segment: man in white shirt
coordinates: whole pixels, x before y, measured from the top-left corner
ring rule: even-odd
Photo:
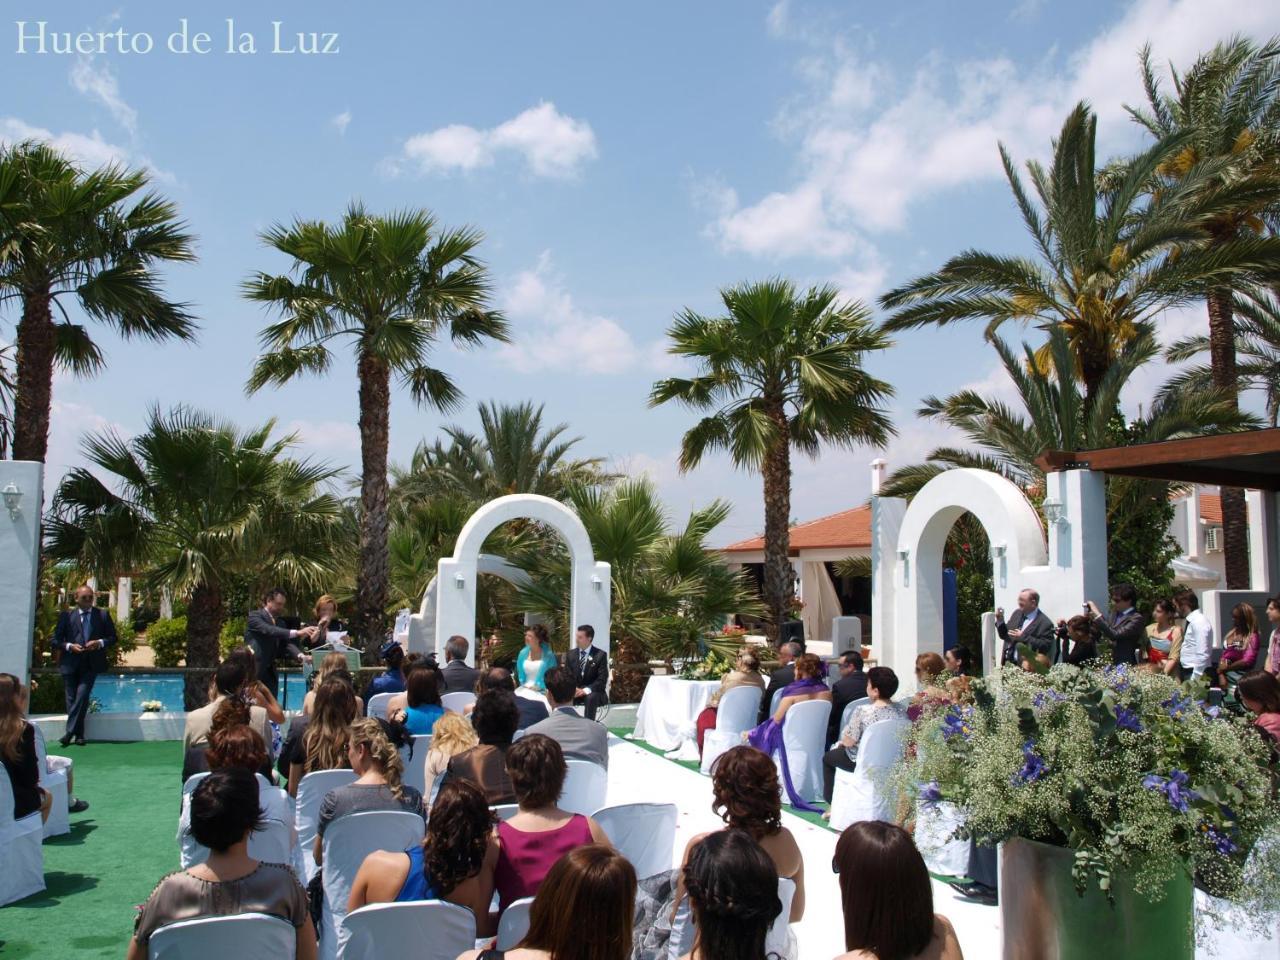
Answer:
[[[1213,629],[1209,620],[1199,608],[1198,600],[1192,591],[1186,590],[1177,595],[1175,601],[1184,620],[1183,637],[1181,646],[1180,661],[1184,679],[1189,676],[1198,677],[1206,672],[1211,666],[1211,653],[1213,645]]]

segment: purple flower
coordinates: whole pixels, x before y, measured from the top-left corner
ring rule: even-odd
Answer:
[[[1048,706],[1052,706],[1062,702],[1067,699],[1064,695],[1055,690],[1044,690],[1035,694],[1032,701],[1035,708],[1039,709]]]
[[[1131,686],[1130,675],[1126,664],[1118,664],[1105,668],[1104,675],[1107,682],[1111,684],[1115,692],[1122,693],[1126,692]]]
[[[1139,718],[1137,711],[1123,706],[1117,706],[1116,711],[1116,724],[1119,729],[1127,730],[1132,732],[1139,733],[1143,731],[1143,726]]]
[[[1220,707],[1215,705],[1211,705],[1206,701],[1202,700],[1197,702],[1206,715],[1212,719],[1216,719],[1221,715],[1222,711]]]
[[[1047,765],[1041,756],[1035,752],[1035,744],[1033,740],[1027,740],[1023,746],[1024,765],[1012,779],[1013,785],[1032,783],[1044,776],[1047,771]]]
[[[1196,702],[1189,697],[1183,697],[1175,694],[1161,703],[1171,718],[1178,720],[1182,719],[1197,706]]]
[[[1189,777],[1185,772],[1174,769],[1168,778],[1153,774],[1146,776],[1143,780],[1143,786],[1148,789],[1157,790],[1164,793],[1171,807],[1177,812],[1184,813],[1188,811],[1190,802],[1199,799],[1199,793],[1189,788]]]
[[[967,706],[953,705],[947,711],[943,718],[942,733],[945,739],[950,742],[958,739],[969,740],[972,735],[972,728],[970,721],[973,709]]]
[[[939,785],[937,781],[931,781],[922,785],[919,797],[922,802],[929,804],[936,803],[942,800],[942,793]]]
[[[1217,853],[1223,856],[1228,856],[1236,852],[1239,848],[1232,840],[1229,835],[1208,821],[1202,820],[1198,826],[1200,833],[1214,848]]]

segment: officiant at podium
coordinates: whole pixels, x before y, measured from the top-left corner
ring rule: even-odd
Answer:
[[[306,642],[309,648],[336,643],[347,645],[347,625],[338,618],[336,601],[331,595],[325,594],[318,598],[313,609],[314,622],[308,625],[314,627],[316,633]]]
[[[575,648],[566,655],[564,665],[574,679],[575,689],[574,705],[585,704],[584,714],[587,720],[594,720],[599,707],[608,703],[607,686],[609,669],[607,653],[593,646],[595,631],[592,625],[580,625],[575,632]]]

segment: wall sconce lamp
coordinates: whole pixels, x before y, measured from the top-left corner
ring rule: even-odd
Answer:
[[[602,590],[603,583],[601,578],[597,575],[592,575],[591,582],[594,590],[598,591]]]
[[[13,481],[10,481],[3,489],[0,494],[3,498],[4,504],[11,519],[16,520],[21,516],[21,511],[20,506],[23,495],[23,491],[19,489]]]
[[[1046,522],[1050,525],[1055,526],[1065,522],[1064,509],[1063,503],[1055,498],[1050,497],[1044,500],[1042,506]]]
[[[1005,557],[1007,549],[1005,543],[992,544],[992,554],[994,558],[1002,559]]]
[[[909,557],[909,549],[901,549],[896,552],[899,560],[905,563]]]
[[[455,587],[458,589],[464,589],[466,581],[464,575],[461,573],[457,573],[454,579]]]

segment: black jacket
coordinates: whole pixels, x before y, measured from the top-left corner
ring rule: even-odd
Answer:
[[[605,697],[608,678],[608,658],[605,652],[593,646],[587,647],[587,661],[583,664],[580,650],[576,646],[563,657],[562,664],[574,677],[575,687],[594,692],[601,698]]]
[[[840,734],[839,728],[844,709],[849,703],[867,697],[867,674],[860,670],[836,681],[832,687],[832,708],[829,719],[827,743],[832,743]]]
[[[90,621],[89,640],[103,640],[104,648],[78,653],[67,649],[68,644],[83,644],[84,640],[81,624],[81,615],[78,608],[62,611],[57,622],[52,642],[53,649],[60,652],[59,669],[62,674],[71,675],[86,667],[96,675],[106,670],[108,666],[105,648],[117,642],[116,629],[108,611],[95,607],[90,610]]]
[[[1112,644],[1112,664],[1136,664],[1138,660],[1138,652],[1146,638],[1146,619],[1138,610],[1132,609],[1127,612],[1097,619],[1092,622],[1092,631],[1095,636],[1106,637]]]
[[[454,660],[447,663],[440,673],[440,694],[458,692],[474,692],[480,675],[478,670],[468,666],[464,660]]]
[[[784,688],[795,681],[795,670],[794,663],[776,669],[770,676],[768,684],[762,698],[758,722],[763,722],[770,714],[770,707],[774,693]]]
[[[276,660],[285,656],[299,658],[302,653],[289,629],[276,623],[264,608],[259,607],[248,614],[244,638],[247,645],[253,648],[257,662],[258,679],[274,691],[276,684]]]
[[[997,632],[1003,642],[1002,647],[1001,664],[1018,663],[1017,645],[1024,642],[1033,652],[1047,655],[1051,663],[1057,661],[1057,635],[1055,623],[1041,610],[1037,610],[1035,619],[1027,627],[1023,625],[1024,613],[1018,608],[1010,617],[1006,623],[996,623]],[[1009,636],[1009,629],[1023,630],[1021,636],[1014,638]]]

